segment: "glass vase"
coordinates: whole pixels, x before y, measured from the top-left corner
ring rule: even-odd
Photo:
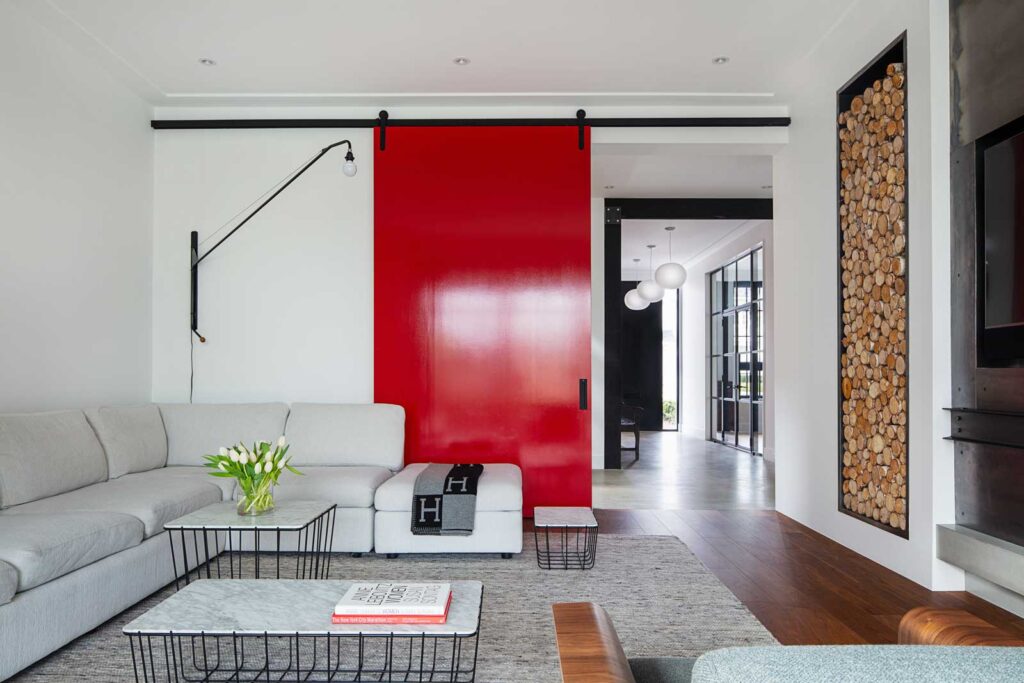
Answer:
[[[242,516],[257,516],[267,513],[275,508],[274,493],[274,487],[270,482],[265,485],[260,485],[248,491],[239,489],[236,495],[236,509],[238,514]]]

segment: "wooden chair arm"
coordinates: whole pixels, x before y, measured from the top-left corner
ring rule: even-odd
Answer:
[[[976,646],[1024,646],[1023,640],[963,610],[948,610],[925,607],[917,607],[906,613],[899,624],[898,637],[898,644]]]
[[[563,683],[636,683],[628,662],[610,618],[603,608],[592,603],[557,603],[552,606]]]

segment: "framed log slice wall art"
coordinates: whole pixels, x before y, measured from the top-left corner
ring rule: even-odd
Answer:
[[[908,317],[907,76],[904,34],[837,92],[839,359],[839,510],[903,537],[908,537]]]

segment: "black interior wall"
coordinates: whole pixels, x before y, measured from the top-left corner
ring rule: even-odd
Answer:
[[[621,374],[622,398],[624,404],[643,408],[639,418],[640,430],[662,430],[662,302],[654,302],[642,311],[624,310],[622,314],[621,350],[622,356]],[[621,285],[621,300],[638,282],[625,281]]]
[[[977,363],[976,302],[977,287],[976,142],[979,137],[1024,114],[1024,11],[1024,3],[1010,0],[952,0],[951,5],[951,144],[951,223],[953,252],[952,273],[952,359],[953,403],[956,408],[1013,413],[1004,417],[1017,432],[1024,432],[1024,368],[980,368]],[[955,449],[956,514],[958,523],[1024,546],[1024,450],[959,439]],[[988,416],[959,411],[953,415],[953,438],[967,430],[974,441],[1000,440]]]

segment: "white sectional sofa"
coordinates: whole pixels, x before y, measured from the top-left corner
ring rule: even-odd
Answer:
[[[293,462],[306,476],[284,475],[276,493],[278,500],[323,498],[338,504],[333,551],[366,552],[374,547],[374,494],[403,464],[404,410],[394,405],[331,405],[274,403],[234,405],[152,405],[0,416],[0,681],[10,676],[174,580],[164,523],[182,515],[233,496],[232,480],[209,477],[200,457],[239,440],[274,439],[284,433],[292,444]]]

